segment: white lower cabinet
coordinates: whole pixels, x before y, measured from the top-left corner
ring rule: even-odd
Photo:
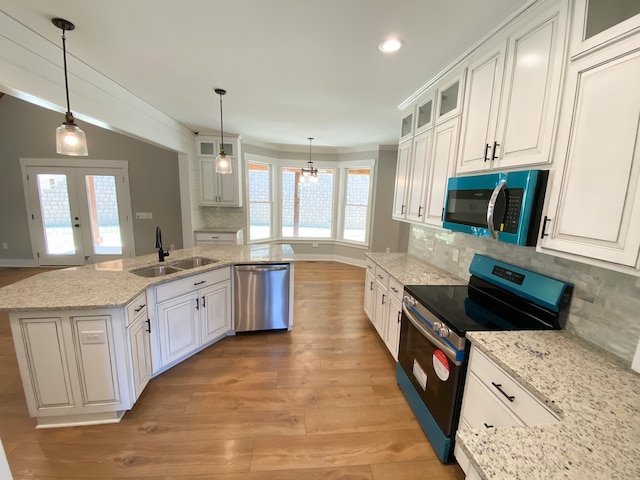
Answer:
[[[501,368],[472,345],[469,362],[458,429],[491,429],[509,426],[528,426],[554,423],[558,422],[558,417]],[[460,446],[456,444],[455,455],[458,462],[467,475],[466,479],[479,478]]]
[[[370,320],[373,320],[373,316],[375,312],[374,308],[375,294],[375,278],[374,273],[375,269],[375,265],[372,261],[367,261],[367,268],[365,280],[364,295],[364,309],[365,313]]]
[[[396,361],[398,356],[400,325],[400,317],[402,309],[402,298],[403,286],[389,275],[379,266],[374,264],[374,275],[368,269],[365,284],[365,310],[372,324]]]
[[[127,409],[131,408],[133,402],[130,390],[128,352],[123,309],[107,309],[97,311],[42,312],[16,312],[10,314],[11,327],[24,390],[30,415],[37,418],[39,427],[58,426],[118,421]]]
[[[231,300],[231,275],[229,267],[212,271],[167,283],[151,289],[151,293],[155,299],[155,317],[152,323],[157,327],[152,342],[153,374],[159,373],[169,367],[229,333],[232,329]]]

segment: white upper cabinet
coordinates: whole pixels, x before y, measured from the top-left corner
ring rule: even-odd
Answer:
[[[464,89],[464,82],[466,70],[464,68],[461,73],[454,75],[438,83],[436,111],[435,114],[435,123],[440,124],[460,114],[462,107],[462,97]]]
[[[231,160],[232,174],[219,174],[215,172],[215,159],[219,152],[220,142],[208,137],[201,136],[198,140],[199,168],[200,186],[199,184],[200,205],[209,206],[242,207],[241,176],[238,152],[240,140],[224,143],[224,150]]]
[[[487,169],[504,169],[550,163],[555,121],[558,112],[567,20],[567,2],[561,2],[535,16],[528,16],[510,29],[506,40],[472,57],[468,72],[457,173],[477,172]]]
[[[571,34],[571,54],[572,58],[589,53],[623,39],[640,30],[640,3],[636,0],[575,0],[572,23],[574,27]]]
[[[411,138],[414,134],[414,115],[413,111],[411,111],[403,117],[401,121],[400,138],[400,142],[404,141]]]
[[[416,117],[415,132],[416,135],[433,127],[434,105],[435,102],[434,93],[436,93],[432,90],[421,97],[416,105],[416,109],[415,113]]]
[[[398,150],[398,157],[396,169],[396,173],[394,199],[392,218],[400,220],[404,220],[406,217],[406,213],[407,201],[406,197],[408,190],[408,177],[412,144],[411,138],[400,143]]]
[[[425,181],[429,172],[429,159],[431,148],[432,128],[420,134],[415,136],[413,140],[413,152],[409,170],[408,183],[406,219],[419,222],[423,221],[425,211],[425,207],[423,202],[424,196]]]
[[[569,67],[560,128],[558,135],[557,161],[564,167],[556,172],[549,196],[540,251],[555,251],[569,253],[630,267],[637,267],[640,244],[640,193],[639,184],[640,162],[640,91],[638,80],[640,76],[640,34],[635,37],[580,58]]]

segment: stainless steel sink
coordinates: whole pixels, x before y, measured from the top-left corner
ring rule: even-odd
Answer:
[[[203,257],[192,257],[177,261],[171,263],[171,266],[176,267],[182,269],[190,269],[203,266],[212,264],[217,262],[220,260],[216,260]]]
[[[159,266],[146,267],[131,271],[131,273],[144,277],[158,277],[182,271],[181,269],[170,265],[163,265]]]

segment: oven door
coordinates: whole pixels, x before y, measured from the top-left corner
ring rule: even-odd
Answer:
[[[399,353],[399,363],[432,416],[444,434],[449,438],[453,435],[459,413],[459,408],[461,397],[463,377],[462,361],[456,360],[457,351],[436,334],[411,310],[403,303]]]

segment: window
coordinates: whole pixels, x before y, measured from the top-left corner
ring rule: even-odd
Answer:
[[[250,162],[248,165],[248,180],[249,186],[248,190],[249,202],[249,241],[270,239],[272,236],[272,207],[271,166],[267,164],[255,163]]]
[[[343,217],[342,239],[362,243],[366,242],[369,211],[370,187],[371,168],[354,168],[352,169],[345,169],[346,179],[345,185]]]
[[[282,236],[297,238],[332,238],[333,199],[334,181],[334,169],[318,169],[318,182],[299,185],[300,167],[282,167],[282,195],[281,199],[282,205]]]

